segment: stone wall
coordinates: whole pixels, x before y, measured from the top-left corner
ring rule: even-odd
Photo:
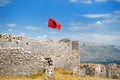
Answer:
[[[108,64],[106,67],[107,75],[105,75],[109,78],[118,79],[120,79],[120,66],[119,68],[120,64],[119,66],[116,64],[110,63],[112,64]]]
[[[24,49],[20,48],[11,48],[9,49],[0,49],[0,76],[4,77],[4,76],[8,77],[7,76],[9,77],[14,76],[24,76],[33,74],[38,72],[39,71],[44,69],[44,64],[43,66],[44,62],[43,59],[40,55],[36,54],[32,54],[28,52],[25,52]]]
[[[60,53],[65,54],[70,54],[71,52],[71,48],[68,44],[68,43],[56,41],[50,40],[40,40],[28,38],[22,37],[14,37],[11,35],[8,36],[7,34],[5,37],[4,35],[1,39],[0,37],[0,47],[3,48],[19,47],[21,47],[25,50],[27,51],[31,51],[32,53],[41,54],[56,54]]]
[[[80,60],[79,51],[77,47],[79,43],[71,41],[71,40],[66,39],[58,41],[48,40],[40,40],[28,38],[23,37],[19,37],[10,35],[2,35],[0,38],[0,76],[24,76],[33,74],[38,72],[39,71],[44,70],[45,66],[44,63],[44,59],[46,58],[50,58],[52,59],[54,64],[53,64],[55,68],[61,68],[68,69],[72,69],[80,64]],[[73,43],[75,47],[73,50]]]
[[[98,64],[84,64],[81,66],[77,67],[73,69],[73,74],[75,74],[81,76],[81,77],[88,76],[102,78],[107,78],[120,79],[120,69],[119,65],[111,63],[111,64],[106,65]]]

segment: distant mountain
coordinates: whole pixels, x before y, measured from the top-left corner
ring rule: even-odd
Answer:
[[[99,63],[107,64],[108,63],[115,63],[120,64],[120,46],[113,45],[103,44],[98,43],[100,44],[95,43],[81,42],[80,43],[80,53],[81,57],[80,61],[83,62]]]

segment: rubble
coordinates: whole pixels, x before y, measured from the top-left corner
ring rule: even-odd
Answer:
[[[76,67],[73,69],[73,73],[74,75],[78,75],[82,77],[87,76],[95,77],[102,78],[107,78],[120,79],[120,67],[117,67],[120,65],[115,64],[111,63],[113,64],[104,65],[100,64],[84,64],[82,65],[84,66]]]

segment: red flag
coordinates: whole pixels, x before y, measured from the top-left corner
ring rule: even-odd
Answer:
[[[61,24],[60,24],[56,21],[50,18],[49,17],[48,24],[49,29],[50,28],[54,28],[58,30],[62,29],[61,28]]]

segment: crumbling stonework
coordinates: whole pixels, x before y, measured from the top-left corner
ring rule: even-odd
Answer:
[[[101,64],[96,64],[98,65],[95,65],[94,69],[95,67],[95,77],[99,77],[106,78],[106,67],[105,66]]]
[[[39,71],[44,69],[44,65],[43,67],[44,62],[42,58],[43,57],[37,54],[32,54],[29,52],[24,51],[24,49],[20,48],[11,48],[9,49],[0,49],[0,76],[4,77],[4,76],[8,77],[6,76],[24,76],[34,74],[38,72]]]
[[[62,40],[61,41],[45,40],[41,40],[33,39],[22,37],[18,37],[10,35],[4,35],[2,34],[0,38],[0,76],[24,76],[33,74],[37,73],[37,72],[45,69],[45,60],[46,58],[50,58],[52,59],[54,64],[52,65],[56,68],[72,69],[80,64],[80,60],[79,51],[77,47],[78,45],[80,43],[75,42],[75,45],[74,42],[70,40],[66,42]],[[72,46],[73,43],[75,47],[76,45],[76,48],[73,49]]]
[[[73,74],[78,75],[82,77],[87,76],[95,77],[106,78],[120,79],[120,67],[116,64],[108,64],[107,66],[100,64],[85,64],[79,67],[74,68],[73,70]]]
[[[52,59],[50,58],[45,58],[45,80],[54,80],[54,64]]]
[[[45,80],[54,80],[54,66],[49,66],[45,68]]]
[[[112,64],[107,65],[106,67],[107,73],[107,77],[110,78],[116,79],[120,79],[120,66],[119,68],[117,64],[110,63]]]

